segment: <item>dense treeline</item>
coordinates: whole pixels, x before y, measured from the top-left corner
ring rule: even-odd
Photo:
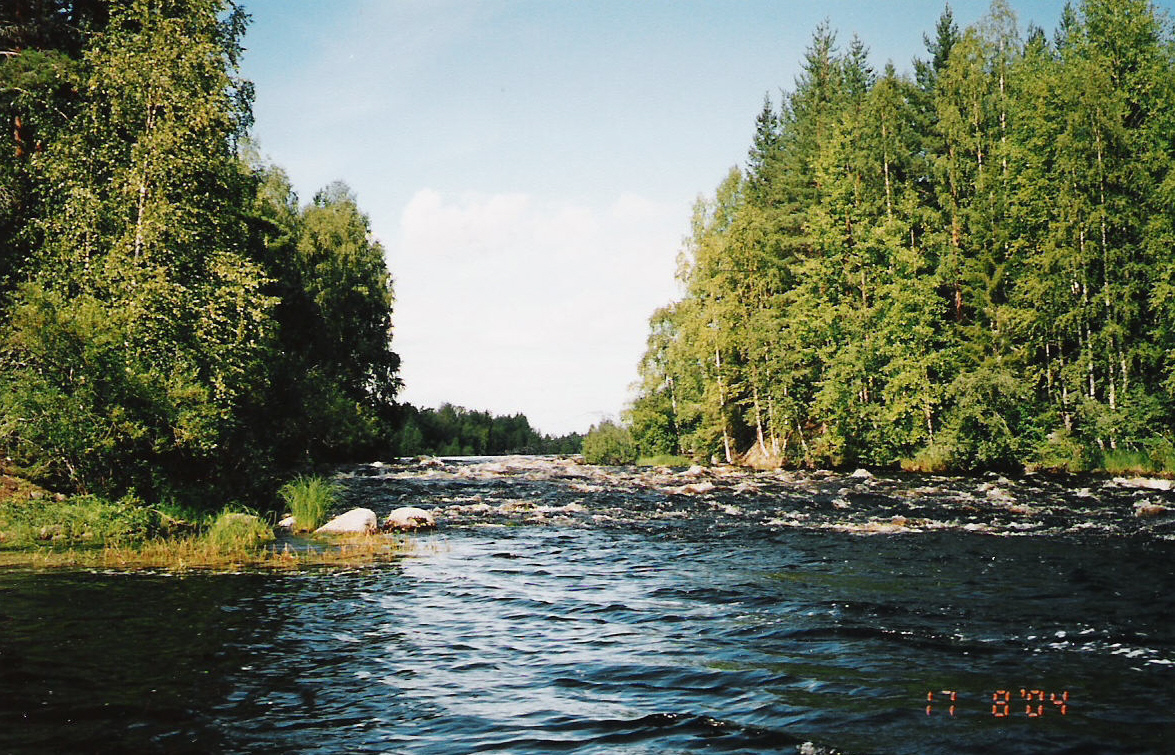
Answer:
[[[763,103],[745,170],[733,170],[710,200],[699,200],[680,266],[685,298],[653,314],[639,392],[628,417],[644,453],[687,452],[764,463],[823,464],[869,463],[927,469],[996,467],[1031,463],[1074,470],[1098,464],[1117,452],[1171,457],[1175,396],[1175,172],[1175,44],[1169,24],[1146,0],[1089,0],[1066,10],[1054,35],[1032,27],[1022,36],[1010,7],[997,0],[982,21],[960,31],[947,8],[910,76],[871,68],[864,45],[855,37],[842,53],[828,28],[817,29],[794,88],[779,104]]]
[[[496,416],[484,411],[474,411],[445,403],[438,409],[419,409],[409,404],[402,405],[399,432],[395,439],[395,447],[401,455],[416,455],[471,456],[513,454],[575,454],[580,452],[583,438],[575,433],[557,437],[544,435],[533,429],[525,415]]]
[[[384,446],[394,411],[399,357],[390,349],[392,289],[382,250],[348,188],[335,183],[301,207],[281,169],[247,160],[252,88],[236,74],[246,16],[236,4],[220,0],[13,0],[0,9],[0,275],[4,315],[0,325],[0,446],[12,465],[58,488],[220,507],[228,496],[245,496],[270,487],[274,476],[293,466],[371,452]]]

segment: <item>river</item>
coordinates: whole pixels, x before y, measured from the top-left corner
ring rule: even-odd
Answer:
[[[584,753],[1167,753],[1175,736],[1175,510],[1175,495],[1162,482],[1037,476],[933,477],[821,473],[598,469],[563,461],[517,458],[358,466],[339,472],[348,503],[385,511],[404,504],[435,510],[441,525],[435,533],[411,537],[407,555],[391,564],[270,574],[0,570],[0,753],[358,753],[571,752]]]

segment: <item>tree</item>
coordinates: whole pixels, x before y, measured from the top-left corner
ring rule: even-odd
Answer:
[[[153,497],[173,494],[195,480],[243,481],[253,470],[255,459],[243,445],[238,413],[262,387],[273,334],[270,316],[274,301],[261,293],[266,278],[244,255],[241,209],[246,203],[249,182],[235,154],[236,139],[249,124],[248,90],[233,78],[243,18],[235,8],[224,22],[216,0],[130,0],[113,8],[108,29],[93,40],[84,57],[84,100],[63,135],[39,156],[50,190],[39,228],[45,242],[34,258],[31,280],[17,291],[2,361],[5,420],[1,434],[10,453],[81,490],[117,493],[132,489]],[[77,419],[62,432],[62,417]]]

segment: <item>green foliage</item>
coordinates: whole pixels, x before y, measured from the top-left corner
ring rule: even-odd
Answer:
[[[468,456],[515,454],[579,454],[582,436],[574,433],[559,437],[544,435],[532,428],[527,418],[521,414],[496,416],[484,411],[475,411],[445,403],[439,409],[425,408],[421,409],[405,403],[399,409],[399,428],[394,446],[398,455],[405,456],[427,455]]]
[[[671,455],[640,456],[635,462],[636,466],[649,467],[686,467],[692,464],[693,460],[688,457],[669,454]]]
[[[1099,468],[1108,473],[1118,475],[1131,474],[1135,475],[1152,473],[1157,471],[1149,455],[1144,450],[1122,449],[1108,449],[1102,455]]]
[[[1147,448],[1175,418],[1175,232],[1171,167],[1175,154],[1175,37],[1147,0],[1088,0],[1068,12],[1053,44],[1037,30],[1022,39],[1011,7],[997,0],[983,19],[962,31],[944,11],[911,80],[888,66],[878,75],[858,39],[842,51],[826,25],[816,30],[793,89],[776,108],[768,99],[756,119],[746,175],[735,169],[697,208],[679,266],[685,298],[653,315],[637,396],[626,415],[643,452],[688,452],[700,457],[753,458],[761,463],[901,465],[926,470],[1009,467],[1024,464],[1080,470],[1096,463],[1104,449]]]
[[[1089,470],[1094,466],[1090,458],[1089,449],[1068,431],[1062,428],[1052,432],[1038,446],[1034,455],[1033,466],[1040,469],[1072,473],[1081,473]]]
[[[347,187],[334,183],[301,210],[281,170],[243,164],[238,151],[251,121],[251,85],[236,76],[246,16],[227,0],[123,0],[113,3],[46,1],[0,12],[0,39],[19,53],[0,56],[0,119],[13,123],[16,161],[0,160],[0,292],[9,294],[0,333],[0,448],[17,463],[50,485],[115,497],[133,492],[148,499],[205,509],[210,498],[269,495],[286,469],[388,446],[399,358],[390,350],[391,282],[379,244],[370,239],[369,224]]]
[[[313,531],[326,522],[326,518],[338,497],[337,485],[329,480],[321,477],[311,477],[301,476],[280,487],[279,494],[296,520],[296,530]]]
[[[227,509],[218,515],[202,536],[202,540],[216,552],[226,555],[254,551],[275,538],[270,527],[256,515]]]
[[[944,443],[935,441],[929,444],[917,452],[913,458],[900,460],[900,466],[904,471],[934,474],[945,472],[953,467],[952,450]]]
[[[140,541],[163,534],[167,531],[165,520],[157,511],[144,507],[143,502],[133,497],[110,501],[94,496],[80,496],[62,500],[47,495],[34,499],[8,498],[0,503],[0,548],[27,548],[40,545],[63,547],[114,545]]]
[[[631,464],[637,460],[637,445],[628,429],[611,421],[605,420],[590,429],[583,442],[583,454],[585,462],[592,464],[614,465]]]

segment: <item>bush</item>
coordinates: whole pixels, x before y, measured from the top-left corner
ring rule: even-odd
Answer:
[[[42,497],[20,500],[13,498],[0,502],[0,546],[23,548],[43,543],[63,546],[86,545],[111,545],[143,541],[163,533],[166,529],[157,511],[143,507],[142,502],[131,496],[112,502],[96,496],[80,496],[60,501],[41,492]]]
[[[905,471],[931,474],[944,472],[951,468],[953,462],[950,447],[945,443],[932,441],[917,452],[913,458],[904,458],[900,460],[900,466]]]
[[[279,494],[287,505],[296,522],[295,530],[309,531],[316,529],[326,521],[327,514],[337,499],[337,488],[335,484],[321,477],[299,477],[280,488]]]
[[[1085,445],[1068,430],[1061,428],[1049,433],[1037,446],[1030,468],[1058,472],[1079,473],[1088,471],[1091,467],[1095,466]]]
[[[256,515],[225,510],[216,519],[204,535],[204,539],[211,548],[220,553],[233,553],[253,551],[257,549],[263,544],[275,539],[271,528]]]
[[[637,446],[629,430],[606,419],[598,425],[591,428],[583,442],[583,454],[585,461],[590,464],[617,465],[634,463],[637,458]]]

